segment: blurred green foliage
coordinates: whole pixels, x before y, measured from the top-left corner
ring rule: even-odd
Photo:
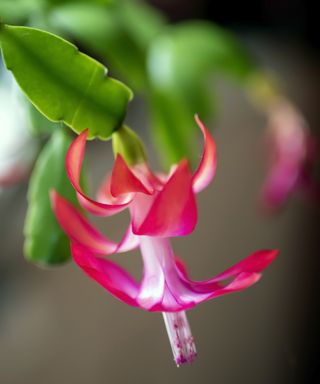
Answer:
[[[215,111],[214,80],[217,74],[231,77],[237,81],[245,82],[247,75],[256,70],[256,66],[243,47],[232,34],[225,30],[205,21],[183,22],[173,25],[168,23],[164,16],[145,2],[140,0],[19,0],[24,6],[13,8],[10,0],[0,0],[0,12],[5,22],[22,21],[29,25],[42,28],[75,41],[91,54],[98,57],[115,73],[146,100],[150,113],[150,130],[157,144],[161,161],[168,166],[185,155],[192,160],[194,136],[198,133],[192,116],[197,112],[204,120],[212,117]],[[23,19],[20,10],[25,9]]]
[[[49,119],[53,121],[62,121],[78,133],[89,127],[89,138],[98,137],[102,139],[108,139],[115,130],[121,126],[125,116],[128,102],[132,96],[131,91],[121,83],[107,76],[105,67],[85,54],[79,52],[76,47],[65,40],[50,33],[27,27],[3,26],[0,30],[0,38],[3,56],[7,68],[11,70],[16,80],[31,102]]]
[[[232,35],[216,26],[205,22],[191,21],[167,27],[165,31],[152,41],[148,55],[148,73],[152,85],[151,106],[153,117],[153,129],[163,144],[162,150],[169,155],[171,162],[176,162],[186,154],[191,157],[193,150],[195,127],[193,116],[197,112],[203,119],[211,116],[214,109],[214,102],[211,88],[213,88],[216,75],[223,74],[239,81],[243,81],[254,69],[254,65],[248,56],[244,53],[242,48]]]
[[[0,22],[23,25],[43,29],[74,42],[83,50],[100,61],[144,99],[148,108],[150,120],[150,130],[162,162],[167,167],[184,157],[193,158],[195,137],[198,133],[193,117],[196,112],[206,121],[216,113],[214,88],[217,75],[226,76],[245,85],[249,76],[257,70],[256,65],[243,47],[234,36],[225,30],[205,21],[191,21],[169,24],[164,15],[141,0],[0,0]],[[89,127],[91,137],[107,138],[122,124],[131,92],[123,84],[105,76],[104,66],[83,54],[77,53],[75,46],[53,35],[32,29],[0,25],[0,35],[2,50],[6,64],[13,72],[19,84],[31,101],[49,119],[63,121],[77,132]],[[40,155],[32,176],[29,197],[29,210],[26,225],[26,254],[29,259],[45,264],[58,263],[58,249],[66,249],[67,238],[58,229],[51,212],[48,200],[48,188],[55,187],[65,197],[70,193],[68,179],[62,176],[65,162],[54,157],[64,153],[69,142],[55,123],[45,121],[34,107],[29,107],[35,135],[54,134]],[[47,221],[52,236],[45,234],[43,223]],[[62,251],[62,261],[67,259],[67,251]],[[48,172],[55,175],[52,181],[48,176]],[[39,257],[42,246],[44,250],[43,256]]]
[[[24,232],[26,240],[24,249],[26,258],[31,261],[43,266],[56,265],[64,262],[70,259],[70,249],[69,240],[60,228],[52,211],[49,196],[50,189],[54,189],[74,203],[77,204],[75,192],[67,177],[65,167],[65,156],[72,139],[63,129],[58,129],[53,134],[38,158],[29,183],[28,200],[28,209],[25,224]]]

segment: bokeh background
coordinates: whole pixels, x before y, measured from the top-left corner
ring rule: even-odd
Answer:
[[[258,384],[320,383],[319,328],[320,319],[319,280],[319,206],[296,195],[277,215],[267,215],[259,209],[257,197],[265,174],[262,137],[266,122],[265,117],[255,111],[240,88],[222,78],[219,82],[219,114],[216,121],[206,123],[213,128],[218,147],[218,172],[212,185],[198,196],[199,222],[196,230],[191,236],[174,240],[175,251],[186,261],[193,278],[204,279],[222,271],[253,251],[262,248],[278,248],[281,252],[279,259],[265,272],[262,280],[247,291],[220,298],[197,307],[188,313],[199,355],[194,365],[177,369],[174,365],[161,314],[148,313],[123,305],[90,280],[72,263],[61,268],[44,270],[27,263],[22,254],[23,239],[22,230],[26,206],[26,184],[3,191],[0,196],[0,384],[113,383],[185,383]],[[308,2],[260,1],[240,7],[228,1],[213,7],[210,1],[167,1],[153,0],[153,4],[163,9],[173,21],[194,17],[208,18],[233,29],[262,64],[278,74],[287,95],[300,107],[315,133],[319,132],[319,72],[318,39],[308,18],[312,8]],[[112,167],[112,152],[110,143],[90,143],[87,154],[90,184],[94,188],[103,174]],[[146,106],[137,98],[130,107],[127,122],[149,140]],[[126,214],[97,223],[111,237],[120,238],[127,219]],[[127,266],[137,277],[141,275],[141,259],[138,251],[115,257]],[[148,150],[152,163],[157,165],[150,142]]]

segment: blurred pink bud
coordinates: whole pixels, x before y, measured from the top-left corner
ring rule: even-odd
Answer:
[[[261,192],[261,199],[264,206],[271,209],[277,209],[281,207],[293,193],[302,190],[310,195],[319,195],[319,186],[314,179],[313,174],[317,153],[317,144],[316,140],[312,135],[303,117],[295,108],[285,101],[282,101],[272,108],[269,117],[269,125],[266,136],[268,154],[269,170]]]

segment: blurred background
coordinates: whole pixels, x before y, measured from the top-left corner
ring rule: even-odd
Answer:
[[[196,230],[190,237],[174,239],[175,250],[186,262],[194,279],[205,279],[217,274],[257,249],[278,248],[281,253],[279,259],[267,270],[259,283],[246,291],[219,298],[201,305],[188,313],[199,356],[193,365],[177,369],[174,365],[161,314],[140,312],[117,301],[70,263],[63,267],[44,270],[26,262],[23,256],[23,223],[26,210],[27,183],[1,191],[0,198],[0,384],[107,383],[182,383],[263,384],[320,383],[320,343],[319,256],[319,206],[295,195],[281,211],[273,215],[266,215],[259,207],[257,197],[265,175],[265,162],[263,156],[262,132],[266,124],[265,117],[253,109],[241,88],[223,79],[219,79],[219,113],[213,128],[218,150],[218,172],[212,185],[198,196],[199,222]],[[162,9],[173,22],[189,18],[207,18],[234,31],[263,66],[276,72],[288,97],[302,110],[314,133],[319,134],[319,36],[309,18],[315,10],[308,1],[259,1],[238,4],[226,1],[215,4],[209,1],[153,0],[153,5]],[[110,143],[90,143],[87,154],[90,186],[96,187],[100,178],[112,166],[112,153]],[[146,107],[137,97],[130,106],[127,122],[149,140]],[[125,213],[114,219],[98,222],[111,238],[119,239],[128,218]],[[141,275],[141,258],[138,251],[117,256],[137,277]],[[151,143],[147,148],[152,163],[157,166]]]

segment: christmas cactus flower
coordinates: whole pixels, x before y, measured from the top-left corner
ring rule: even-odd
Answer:
[[[267,132],[267,142],[269,161],[269,171],[263,186],[261,196],[263,205],[274,210],[280,208],[295,191],[303,191],[313,199],[319,200],[320,194],[320,185],[316,181],[313,174],[317,158],[317,144],[316,140],[311,133],[307,124],[303,117],[295,107],[285,100],[280,99],[271,109],[269,113],[269,126]]]
[[[87,131],[83,132],[71,145],[66,158],[67,174],[78,195],[79,201],[83,208],[94,215],[103,216],[110,216],[127,208],[130,210],[131,221],[120,243],[111,241],[89,223],[83,214],[75,208],[55,191],[51,192],[52,206],[58,221],[70,239],[73,259],[83,271],[118,299],[130,305],[149,311],[159,311],[163,314],[176,365],[192,362],[196,355],[196,350],[185,312],[198,304],[225,294],[242,290],[250,286],[259,280],[262,272],[277,256],[277,250],[259,250],[229,269],[206,281],[193,281],[189,276],[186,268],[180,259],[176,258],[170,242],[171,237],[188,235],[194,230],[197,220],[197,211],[195,195],[206,187],[214,176],[216,168],[216,148],[213,138],[197,116],[197,122],[203,133],[205,144],[201,161],[196,171],[192,174],[188,161],[183,160],[172,168],[168,175],[153,174],[147,164],[141,143],[135,134],[128,127],[123,127],[113,135],[114,152],[116,157],[113,169],[102,185],[95,200],[86,195],[80,185],[80,176],[86,143]],[[131,250],[140,247],[144,265],[142,281],[138,282],[125,270],[104,256]]]

